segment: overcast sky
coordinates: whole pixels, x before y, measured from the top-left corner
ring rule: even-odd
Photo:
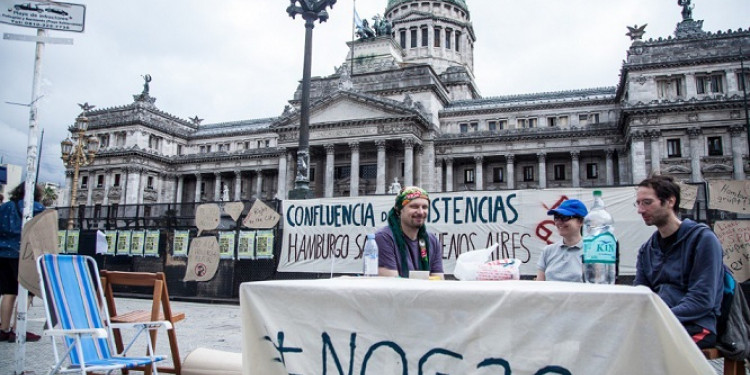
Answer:
[[[47,36],[74,39],[74,45],[46,45],[42,61],[42,98],[39,102],[39,127],[45,131],[40,181],[65,182],[59,144],[67,135],[67,128],[81,111],[76,103],[90,102],[99,109],[130,104],[143,87],[142,75],[151,74],[150,92],[158,108],[183,119],[198,116],[208,123],[278,116],[294,93],[302,74],[305,22],[299,17],[291,19],[285,11],[289,0],[230,0],[218,1],[190,0],[93,0],[86,2],[86,21],[84,33],[49,31]],[[626,26],[648,24],[644,39],[672,36],[676,25],[681,19],[681,9],[674,0],[466,0],[476,35],[474,74],[482,96],[487,96],[567,90],[617,85],[620,67],[630,43]],[[4,163],[25,165],[29,117],[29,108],[5,102],[30,103],[35,43],[0,40],[0,153]],[[328,76],[346,59],[346,41],[351,40],[352,0],[338,0],[327,23],[315,24],[312,76]],[[712,32],[750,28],[750,0],[694,0],[693,19],[704,20],[704,30]],[[364,19],[383,12],[388,0],[356,0],[358,14]],[[0,32],[33,35],[34,29],[0,24]]]

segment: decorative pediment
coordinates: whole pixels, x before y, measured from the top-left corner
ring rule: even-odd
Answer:
[[[730,166],[722,164],[710,164],[702,167],[702,172],[707,173],[715,173],[732,172],[733,168]]]
[[[691,169],[682,165],[669,165],[663,169],[663,172],[670,174],[672,174],[691,173]]]
[[[354,101],[345,97],[333,102],[322,108],[318,108],[310,114],[310,124],[365,120],[376,118],[386,118],[403,116],[403,113],[398,114],[367,102]]]
[[[412,103],[406,103],[360,93],[348,91],[338,91],[332,95],[323,98],[312,103],[310,107],[310,125],[349,122],[359,122],[378,119],[399,118],[416,116],[421,118],[426,125],[430,122],[420,111],[420,107]],[[296,126],[300,121],[300,110],[294,110],[280,117],[272,127]]]

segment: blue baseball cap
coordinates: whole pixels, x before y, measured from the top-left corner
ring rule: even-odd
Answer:
[[[561,203],[556,209],[552,209],[547,212],[548,215],[559,215],[568,216],[585,217],[588,213],[586,206],[580,200],[574,199],[569,199]]]

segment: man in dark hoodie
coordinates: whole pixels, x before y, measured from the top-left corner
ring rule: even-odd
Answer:
[[[680,220],[677,214],[680,201],[680,188],[670,176],[655,176],[642,181],[638,186],[637,195],[635,204],[646,225],[656,226],[658,230],[639,249],[636,268],[635,285],[646,285],[662,298],[700,348],[714,347],[716,343],[716,323],[722,300],[723,276],[723,254],[720,241],[708,226],[688,219]]]

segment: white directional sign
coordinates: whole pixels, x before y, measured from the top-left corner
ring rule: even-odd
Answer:
[[[32,28],[65,31],[83,32],[85,21],[85,13],[86,9],[85,5],[77,4],[46,1],[10,0],[0,0],[0,23]]]

